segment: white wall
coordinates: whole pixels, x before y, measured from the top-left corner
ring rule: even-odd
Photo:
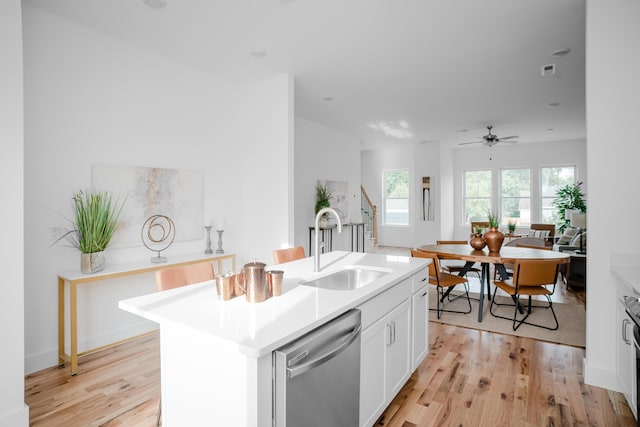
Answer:
[[[362,182],[372,201],[378,208],[378,219],[379,229],[378,241],[380,245],[412,247],[433,242],[440,236],[440,222],[443,215],[442,197],[442,189],[444,184],[441,178],[440,143],[433,142],[393,149],[365,151],[361,153],[362,169]],[[408,169],[411,184],[410,191],[411,200],[409,226],[384,226],[382,218],[383,213],[382,186],[383,170]],[[430,177],[432,206],[435,210],[433,221],[423,221],[422,216],[422,177]]]
[[[615,282],[609,270],[611,253],[640,254],[636,238],[620,238],[620,232],[629,225],[637,223],[640,201],[638,194],[639,171],[637,154],[640,143],[638,128],[640,89],[637,78],[640,74],[640,57],[637,53],[640,47],[640,2],[629,0],[587,1],[586,49],[587,107],[587,159],[589,167],[589,204],[588,215],[589,237],[589,255],[587,263],[587,352],[585,377],[586,383],[614,389],[618,388],[615,377],[615,336],[618,332],[615,322]]]
[[[2,52],[3,64],[0,69],[0,115],[2,122],[0,129],[0,191],[3,207],[0,211],[0,224],[3,224],[3,243],[0,247],[0,257],[3,273],[3,280],[0,286],[2,294],[0,301],[0,341],[4,345],[0,359],[2,363],[2,381],[0,381],[0,427],[28,426],[29,409],[24,403],[24,309],[23,198],[23,82],[21,8],[20,0],[0,1],[0,52]]]
[[[490,150],[484,146],[471,149],[455,149],[453,156],[454,165],[453,169],[454,191],[454,212],[458,213],[454,220],[454,239],[469,239],[470,226],[464,223],[463,212],[463,175],[465,170],[492,169],[496,178],[502,169],[527,167],[531,169],[532,194],[539,194],[539,186],[540,180],[539,173],[540,167],[559,166],[576,166],[576,180],[584,182],[582,188],[587,195],[587,206],[590,207],[587,177],[586,144],[585,140],[577,140],[500,146],[494,146]],[[540,221],[538,214],[540,204],[538,199],[532,199],[532,222],[536,223]],[[499,195],[496,188],[493,196]],[[529,230],[526,228],[521,231]]]
[[[25,108],[25,223],[25,254],[29,262],[25,273],[26,373],[57,364],[57,311],[56,274],[63,271],[78,270],[79,256],[77,250],[59,245],[51,247],[50,228],[65,224],[56,211],[71,217],[70,197],[74,191],[91,185],[91,164],[95,162],[139,166],[200,170],[204,172],[204,210],[215,221],[225,219],[224,250],[238,254],[239,262],[255,256],[261,259],[267,256],[266,250],[287,237],[287,215],[290,202],[285,195],[269,206],[270,215],[284,220],[268,232],[247,227],[246,221],[263,224],[265,192],[255,181],[266,183],[273,189],[286,188],[288,164],[286,158],[290,136],[288,77],[277,77],[251,87],[238,87],[195,68],[188,67],[31,7],[24,6]],[[155,291],[153,276],[148,274],[82,286],[79,339],[80,351],[130,336],[156,326],[117,309],[117,300]],[[141,245],[135,248],[107,250],[107,263],[149,259],[152,254]],[[203,229],[203,239],[187,242],[177,242],[163,254],[170,258],[180,254],[202,254],[205,246]],[[266,154],[273,151],[278,157],[273,159]]]
[[[294,173],[294,194],[295,216],[294,221],[295,233],[294,242],[282,242],[283,246],[303,246],[308,257],[309,255],[309,226],[313,226],[315,222],[315,190],[318,180],[348,181],[349,212],[349,222],[354,215],[360,215],[360,144],[359,139],[299,117],[295,117]],[[350,250],[349,228],[345,228],[341,236],[333,232],[333,250]]]

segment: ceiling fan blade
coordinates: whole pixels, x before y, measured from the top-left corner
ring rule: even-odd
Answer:
[[[504,137],[500,137],[499,140],[511,139],[515,139],[520,137],[516,135],[512,135],[510,136]]]

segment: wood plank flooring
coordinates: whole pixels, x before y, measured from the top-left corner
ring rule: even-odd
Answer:
[[[621,394],[584,384],[581,372],[584,349],[536,341],[530,339],[462,328],[430,322],[430,353],[377,422],[375,426],[402,427],[427,426],[551,426],[572,425],[605,426],[636,426],[635,421]],[[159,334],[155,332],[81,358],[79,375],[70,377],[68,367],[52,367],[25,377],[25,402],[30,406],[30,425],[35,427],[118,426],[136,427],[154,426],[160,394]],[[569,289],[563,298],[584,304],[584,298]],[[408,249],[399,247],[398,253]]]

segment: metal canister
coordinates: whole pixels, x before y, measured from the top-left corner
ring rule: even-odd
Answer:
[[[259,262],[253,262],[244,265],[244,277],[245,283],[246,301],[251,302],[260,302],[265,301],[268,297],[268,284],[265,271],[266,264]]]

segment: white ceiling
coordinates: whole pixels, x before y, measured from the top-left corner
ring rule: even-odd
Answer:
[[[426,141],[440,141],[452,145],[476,139],[486,133],[485,125],[494,124],[493,132],[499,136],[520,135],[519,143],[556,141],[585,138],[585,0],[167,0],[166,8],[152,9],[141,0],[23,0],[28,3],[118,38],[205,69],[238,83],[247,83],[275,73],[288,72],[295,76],[295,109],[297,115],[342,131],[361,139],[364,149]],[[542,77],[541,66],[556,63],[556,75]],[[564,57],[552,57],[552,52],[569,47],[572,51]],[[251,53],[266,51],[265,57],[257,58]],[[548,108],[549,103],[560,103],[556,108]]]

